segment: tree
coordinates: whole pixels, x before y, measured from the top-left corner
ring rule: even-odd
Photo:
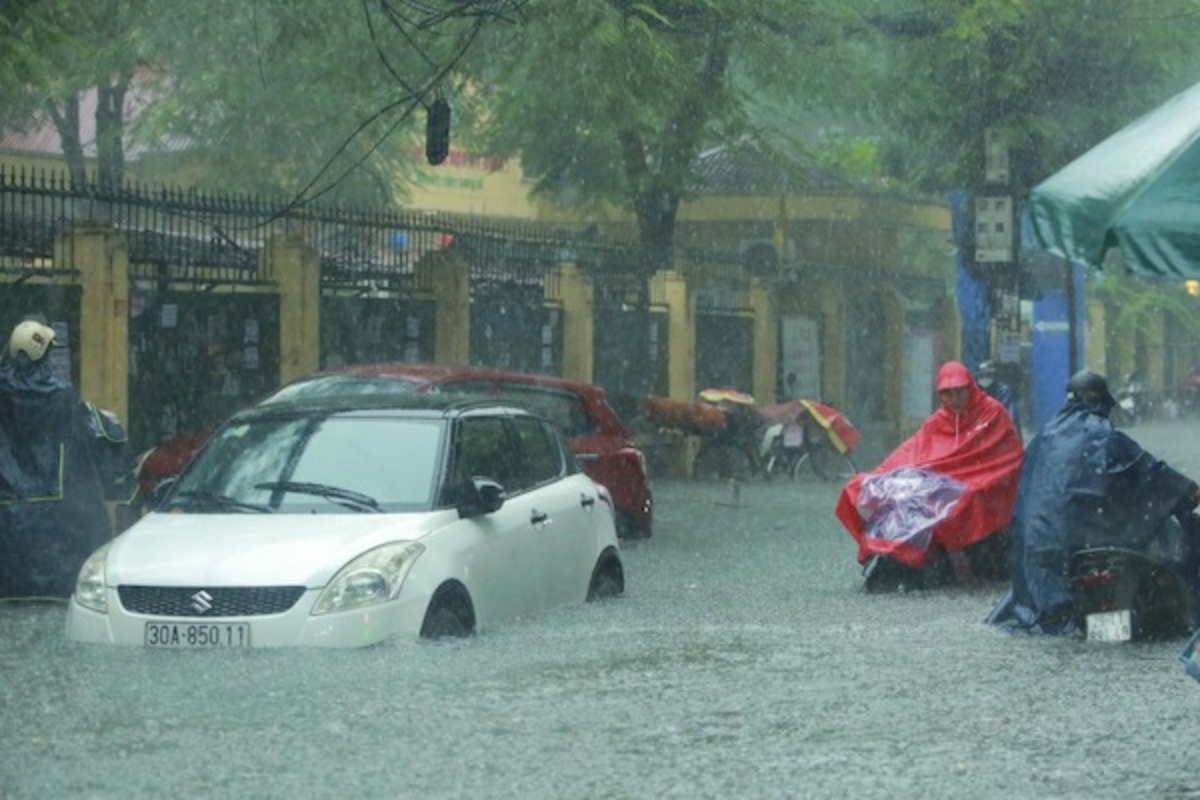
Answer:
[[[888,163],[908,183],[931,191],[962,187],[974,193],[984,187],[984,130],[993,128],[1010,148],[1012,187],[1017,196],[1136,115],[1194,78],[1184,76],[1200,26],[1200,11],[1191,0],[921,0],[869,18],[878,54],[874,120],[891,133]]]
[[[476,103],[484,110],[487,146],[502,154],[517,154],[537,190],[561,203],[587,207],[611,203],[636,215],[645,274],[672,264],[676,212],[693,185],[691,169],[702,148],[728,142],[751,130],[752,92],[809,93],[831,75],[837,59],[830,57],[845,25],[856,16],[849,3],[802,3],[779,0],[697,0],[690,2],[611,0],[606,4],[582,0],[528,0],[520,29],[495,38],[468,64]]]
[[[330,193],[390,200],[403,180],[419,121],[413,115],[449,85],[454,65],[485,24],[510,18],[522,0],[259,0],[249,3],[220,0],[202,5],[158,0],[5,0],[4,31],[13,45],[0,60],[0,97],[8,111],[1,123],[26,128],[48,118],[58,129],[73,180],[83,179],[85,160],[80,121],[81,99],[95,91],[98,176],[105,184],[123,180],[127,145],[135,145],[191,183],[233,189],[290,192],[298,202]],[[128,95],[136,78],[140,98],[136,116]]]
[[[0,105],[6,109],[0,122],[23,129],[46,119],[53,123],[60,136],[71,179],[81,183],[85,178],[87,145],[95,146],[98,181],[113,185],[123,180],[125,163],[123,135],[127,94],[142,53],[137,30],[148,5],[140,0],[47,0],[11,3],[5,18],[7,47],[0,78]],[[89,90],[94,91],[94,141],[84,141],[81,102]]]

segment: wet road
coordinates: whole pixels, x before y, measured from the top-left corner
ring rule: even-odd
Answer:
[[[0,798],[329,797],[341,794],[421,798],[603,798],[1200,797],[1192,740],[1200,724],[1200,686],[1185,675],[1177,658],[1183,642],[1108,646],[1003,634],[980,622],[1003,587],[893,596],[863,595],[852,542],[831,517],[837,487],[806,483],[746,486],[737,507],[721,484],[660,483],[657,537],[626,550],[629,592],[617,602],[561,610],[504,626],[467,642],[427,645],[404,643],[363,651],[148,652],[70,644],[62,637],[63,607],[0,605]],[[1147,447],[1200,477],[1200,422],[1149,425],[1133,432]]]

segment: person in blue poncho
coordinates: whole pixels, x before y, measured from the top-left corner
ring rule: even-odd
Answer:
[[[78,569],[89,554],[113,535],[105,499],[119,499],[132,488],[133,460],[122,429],[114,417],[83,402],[69,381],[55,375],[46,356],[54,342],[54,330],[38,320],[28,319],[15,326],[5,351],[0,356],[0,598],[66,597],[71,594]]]
[[[980,364],[977,373],[977,383],[986,393],[1002,404],[1012,419],[1019,437],[1021,434],[1021,422],[1017,394],[1010,385],[998,379],[996,366],[994,362],[988,360]]]
[[[988,615],[987,622],[1009,629],[1049,634],[1068,634],[1077,631],[1066,575],[1070,554],[1090,546],[1118,546],[1150,554],[1160,550],[1159,544],[1172,532],[1182,532],[1184,541],[1172,566],[1195,592],[1197,585],[1196,536],[1190,512],[1200,501],[1200,486],[1148,452],[1110,422],[1109,413],[1116,404],[1102,375],[1085,370],[1075,374],[1069,381],[1066,401],[1055,417],[1046,424],[1026,449],[1011,527],[1010,588]],[[1184,525],[1172,525],[1172,515]]]

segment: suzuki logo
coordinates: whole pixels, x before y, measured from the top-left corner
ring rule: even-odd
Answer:
[[[213,607],[213,597],[205,590],[200,590],[191,596],[191,608],[198,614],[202,614],[210,611]]]

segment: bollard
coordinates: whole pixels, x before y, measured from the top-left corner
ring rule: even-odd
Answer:
[[[728,502],[722,502],[718,501],[717,505],[721,506],[739,508],[743,507],[741,500],[741,482],[736,478],[730,478],[728,485],[730,494]]]

